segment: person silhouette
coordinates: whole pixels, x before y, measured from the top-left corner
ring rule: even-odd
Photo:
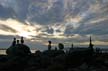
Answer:
[[[21,44],[25,43],[24,42],[24,40],[22,36],[21,38]]]
[[[15,46],[16,44],[16,38],[14,38],[12,44],[12,46]]]
[[[17,40],[17,44],[19,44],[19,40]]]

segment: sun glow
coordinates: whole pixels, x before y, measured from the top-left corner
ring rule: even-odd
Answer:
[[[14,19],[8,19],[6,20],[0,20],[0,33],[1,31],[0,35],[7,35],[18,36],[22,36],[26,38],[27,39],[31,39],[37,36],[38,36],[42,37],[43,36],[39,34],[42,34],[42,32],[43,34],[42,30],[43,26],[35,24],[36,25],[26,24],[25,24]],[[51,27],[54,29],[53,37],[52,35],[51,38],[57,38],[62,39],[60,38],[65,38],[63,34],[64,34],[65,28],[65,26],[63,29],[63,25],[58,25],[60,26],[55,26]],[[45,32],[47,37],[49,34],[47,33],[47,32],[48,31],[44,32],[44,34]],[[58,30],[58,29],[62,32],[58,32],[55,30]]]
[[[40,26],[36,25],[31,25],[22,23],[16,20],[10,19],[6,19],[8,20],[0,20],[0,29],[1,27],[0,31],[1,31],[0,35],[9,35],[18,36],[22,36],[28,39],[32,38],[32,36],[36,36],[40,34],[37,32],[38,28],[40,28]],[[5,31],[8,30],[13,30],[16,32],[9,31]],[[3,27],[8,27],[8,29],[6,28]],[[3,25],[3,26],[2,27],[2,25]]]
[[[26,38],[31,39],[32,38],[30,34],[31,33],[26,32],[23,32],[19,33],[19,36],[22,36]]]

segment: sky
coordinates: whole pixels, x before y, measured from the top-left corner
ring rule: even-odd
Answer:
[[[48,42],[46,41],[51,40],[52,42],[53,47],[57,47],[58,42],[59,43],[63,43],[65,46],[66,47],[70,47],[72,43],[76,46],[84,45],[88,45],[89,43],[89,38],[91,35],[94,46],[98,46],[99,45],[108,46],[108,0],[0,0],[0,48],[8,48],[13,40],[14,36],[15,37],[19,40],[21,36],[23,36],[25,40],[25,44],[26,44],[32,49],[38,49],[42,50],[47,49]]]

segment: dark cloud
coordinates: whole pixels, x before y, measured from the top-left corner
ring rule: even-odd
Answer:
[[[72,25],[68,25],[70,26],[67,26],[65,32],[64,33],[69,35],[74,34],[73,32],[74,30]]]
[[[8,14],[9,12],[14,10],[15,11],[16,15],[15,13],[16,18],[20,20],[20,21],[24,21],[24,20],[28,19],[28,20],[33,22],[33,21],[38,23],[41,24],[47,24],[59,22],[63,21],[63,2],[58,0],[57,2],[54,2],[52,8],[48,9],[50,10],[46,10],[48,7],[48,1],[46,0],[47,1],[41,0],[34,0],[36,1],[32,0],[31,1],[29,0],[15,0],[14,3],[16,3],[12,5],[8,5],[10,10],[6,9],[7,11],[7,13],[2,16],[5,17],[6,16],[7,18],[7,14],[10,16],[8,17],[12,17],[10,15],[12,14]],[[5,4],[8,4],[8,0],[7,2],[6,0],[7,3],[3,3]],[[1,12],[1,14],[3,13],[5,12]],[[15,14],[13,13],[12,13],[13,15]],[[3,11],[5,10],[0,10]],[[11,4],[10,2],[9,4]],[[13,10],[11,10],[12,8]],[[29,16],[29,20],[28,18]]]
[[[55,2],[51,8],[47,10],[44,9],[48,8],[43,6],[44,5],[39,6],[41,5],[36,5],[32,7],[35,7],[31,9],[30,12],[31,14],[33,9],[33,11],[34,11],[36,12],[32,12],[36,15],[34,16],[29,20],[34,21],[40,24],[48,24],[60,22],[64,20],[64,19],[63,15],[64,17],[63,10],[63,3],[62,2],[58,0],[59,1]],[[42,4],[47,4],[46,2],[43,3],[42,1]],[[40,0],[39,4],[41,2]]]
[[[108,1],[106,0],[50,0],[50,3],[49,0],[12,0],[8,1],[0,0],[0,19],[5,19],[12,18],[17,19],[17,20],[25,23],[25,21],[32,23],[35,23],[41,25],[41,28],[37,31],[41,31],[41,34],[40,34],[36,36],[32,36],[32,37],[37,39],[34,39],[39,41],[41,40],[45,40],[45,41],[49,39],[53,40],[55,42],[72,42],[70,41],[79,42],[84,42],[88,40],[89,38],[85,35],[92,35],[97,37],[97,40],[102,41],[107,41],[106,37],[103,37],[103,35],[107,35],[108,33]],[[18,31],[16,30],[15,30],[5,25],[0,25],[1,26],[0,29],[4,30],[5,31],[12,32],[14,33]],[[53,37],[54,32],[61,33],[62,33],[62,36],[66,37],[68,38],[67,39],[61,39],[55,38]],[[69,39],[68,37],[73,36],[75,35],[73,34],[77,34],[81,37],[72,38],[74,37],[70,38]],[[60,24],[56,26],[53,24],[56,24],[58,23]],[[73,26],[75,25],[79,25],[77,27]],[[64,25],[60,27],[59,26],[59,25]],[[3,37],[1,36],[0,36],[1,39]],[[2,3],[4,1],[3,5]],[[35,45],[34,42],[33,45]],[[99,39],[100,38],[102,39]]]
[[[108,23],[107,25],[108,20],[104,21],[102,21],[98,23],[91,24],[85,25],[84,24],[80,26],[80,27],[73,31],[75,32],[72,33],[76,34],[85,35],[89,34],[98,35],[103,35],[108,34],[108,28],[107,30],[108,25]]]
[[[13,36],[5,35],[0,35],[0,39],[5,39],[3,40],[8,39],[9,39],[9,40],[13,38]]]
[[[0,6],[0,17],[1,19],[14,18],[15,17],[15,13],[13,9],[11,8],[6,8],[1,5]]]
[[[16,0],[16,7],[17,5],[16,9],[17,8],[16,10],[14,6],[14,10],[16,11],[17,17],[19,20],[25,22],[23,21],[27,19],[28,9],[30,4],[30,0]]]
[[[48,34],[53,34],[54,32],[55,31],[51,28],[47,29],[46,32],[50,33]]]

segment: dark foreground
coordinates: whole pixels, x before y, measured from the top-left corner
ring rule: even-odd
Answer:
[[[101,53],[100,49],[96,49],[96,50],[93,49],[93,45],[91,40],[91,36],[90,39],[90,43],[88,48],[74,48],[72,44],[72,46],[69,50],[64,52],[63,47],[64,49],[64,45],[61,43],[58,44],[58,48],[55,48],[53,51],[51,48],[51,41],[47,41],[49,42],[48,48],[49,49],[42,52],[40,51],[36,51],[34,54],[30,52],[30,51],[29,47],[24,44],[24,41],[22,36],[19,44],[19,40],[18,39],[16,44],[16,38],[14,38],[14,39],[11,46],[6,50],[7,55],[1,55],[0,58],[0,71],[108,71],[108,53]]]
[[[50,51],[46,51],[42,52],[38,51],[34,54],[32,54],[25,56],[16,56],[12,57],[7,55],[1,55],[0,58],[0,71],[107,71],[108,69],[108,54],[106,53],[101,54],[87,55],[86,57],[86,54],[82,55],[81,53],[73,53],[75,54],[67,53],[63,53],[62,51],[58,51],[54,52],[56,51],[54,50]]]

